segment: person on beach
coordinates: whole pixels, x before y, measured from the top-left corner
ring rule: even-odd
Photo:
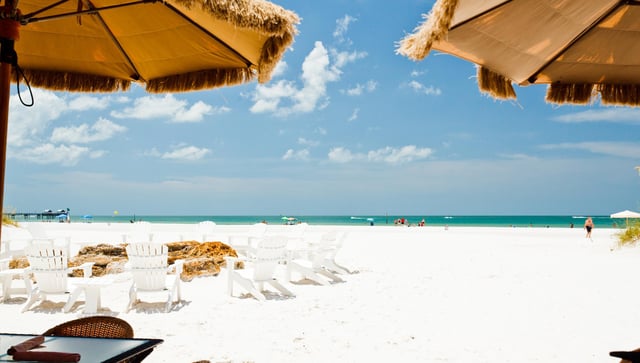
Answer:
[[[591,238],[591,234],[593,227],[594,229],[594,224],[592,219],[593,218],[589,217],[585,220],[584,228],[585,228],[587,232],[586,234],[586,238]]]

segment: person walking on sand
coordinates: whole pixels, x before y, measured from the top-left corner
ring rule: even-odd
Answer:
[[[591,234],[593,227],[594,229],[594,224],[592,219],[593,218],[589,217],[585,220],[584,228],[585,228],[587,232],[586,234],[586,238],[591,238]]]

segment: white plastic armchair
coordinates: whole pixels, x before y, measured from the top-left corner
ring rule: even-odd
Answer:
[[[229,245],[235,249],[239,253],[246,255],[254,246],[260,239],[264,237],[267,231],[267,223],[255,223],[249,227],[246,233],[242,234],[228,235],[228,241]]]
[[[26,249],[27,258],[29,262],[29,266],[24,275],[25,281],[25,285],[30,286],[29,275],[32,274],[36,283],[34,287],[28,288],[29,294],[27,301],[23,307],[22,312],[27,311],[34,304],[38,301],[48,300],[48,295],[56,295],[69,296],[63,309],[67,313],[84,290],[82,287],[74,287],[70,293],[69,274],[76,269],[83,269],[83,282],[87,282],[92,275],[93,262],[88,262],[76,267],[69,268],[66,252],[62,249],[42,246],[32,246]]]
[[[322,235],[318,243],[311,244],[305,250],[295,249],[289,251],[290,255],[287,264],[287,279],[292,282],[294,272],[305,278],[315,282],[321,285],[328,285],[332,282],[344,282],[337,274],[347,274],[348,270],[340,265],[335,261],[335,257],[341,246],[346,234],[340,234],[335,231],[330,231]]]
[[[131,272],[133,280],[129,293],[129,303],[126,311],[128,311],[140,302],[137,295],[141,294],[163,292],[167,292],[167,297],[165,305],[165,312],[169,312],[174,302],[181,302],[181,297],[180,276],[182,272],[184,260],[176,260],[174,264],[168,266],[168,248],[165,244],[151,243],[130,243],[126,248],[128,259],[128,267]],[[170,272],[176,272],[169,276]]]
[[[243,258],[225,256],[228,276],[228,294],[233,297],[233,290],[234,284],[238,284],[247,292],[260,301],[266,301],[266,296],[262,293],[266,291],[265,284],[269,284],[283,295],[288,296],[295,296],[291,291],[286,288],[277,279],[278,270],[287,259],[287,239],[283,236],[267,236],[260,239],[255,246],[247,256]],[[245,262],[246,271],[236,270],[236,262],[240,260]]]

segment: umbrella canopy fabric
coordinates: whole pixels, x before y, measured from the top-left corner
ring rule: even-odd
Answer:
[[[256,76],[261,83],[268,81],[272,71],[286,49],[292,42],[297,31],[295,26],[299,21],[296,14],[266,1],[258,0],[218,0],[214,1],[196,0],[84,0],[61,2],[48,9],[51,0],[19,0],[19,13],[15,18],[19,25],[19,40],[15,42],[18,66],[23,70],[27,80],[34,86],[57,90],[86,91],[111,91],[127,89],[131,82],[141,82],[151,92],[192,91],[242,83],[253,80]]]
[[[625,211],[618,212],[610,215],[610,218],[640,218],[640,213],[631,211],[629,210],[623,210]]]
[[[584,104],[594,101],[599,94],[603,104],[640,106],[640,48],[638,44],[640,28],[640,1],[600,0],[568,0],[564,1],[544,0],[438,0],[421,25],[399,42],[397,52],[414,60],[424,59],[432,48],[478,64],[478,81],[480,89],[497,98],[515,98],[512,82],[519,85],[548,84],[547,102]]]
[[[295,13],[264,0],[22,0],[5,0],[5,5],[0,7],[0,206],[3,205],[10,83],[23,80],[32,86],[64,91],[99,92],[127,90],[132,82],[141,83],[149,93],[192,91],[239,84],[256,79],[262,83],[267,82],[275,66],[294,39],[299,18]]]

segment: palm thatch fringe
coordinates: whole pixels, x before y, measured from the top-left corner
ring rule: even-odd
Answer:
[[[269,81],[273,70],[287,48],[293,43],[294,37],[298,32],[296,26],[300,21],[298,15],[270,2],[262,0],[174,0],[179,4],[191,9],[196,6],[217,19],[231,23],[238,27],[250,29],[266,35],[270,38],[264,44],[258,66],[258,83],[265,83]]]
[[[249,68],[237,68],[233,69],[208,70],[165,77],[149,80],[146,85],[146,90],[151,93],[178,92],[193,91],[240,84],[251,81],[255,76],[255,72]]]
[[[258,67],[258,83],[265,83],[270,80],[272,72],[288,47],[293,41],[293,34],[287,33],[282,36],[275,36],[268,39],[263,46],[259,64]]]
[[[398,53],[416,61],[424,59],[428,54],[432,47],[433,43],[445,37],[448,32],[452,20],[459,0],[438,0],[429,14],[423,16],[424,22],[414,29],[414,33],[407,36],[399,42]]]
[[[596,87],[601,96],[601,100],[603,104],[612,105],[635,106],[640,106],[640,85],[628,84],[601,84]]]
[[[493,97],[499,99],[516,99],[516,94],[511,81],[502,75],[488,69],[482,66],[477,66],[477,73],[478,83],[479,89],[483,92],[488,93]]]
[[[23,70],[24,75],[31,86],[53,90],[62,91],[89,92],[104,92],[125,91],[129,89],[131,81],[102,76],[98,76],[65,72],[42,71],[36,70]],[[15,68],[12,80],[15,81]]]
[[[594,84],[573,84],[551,83],[547,90],[546,101],[550,103],[563,104],[569,103],[572,104],[580,104],[582,105],[590,103],[594,93]]]
[[[298,15],[293,12],[267,1],[261,0],[175,0],[175,2],[191,9],[197,6],[215,18],[221,20],[226,21],[238,27],[251,29],[266,35],[277,35],[281,36],[287,33],[294,35],[298,33],[295,27],[300,21]]]

